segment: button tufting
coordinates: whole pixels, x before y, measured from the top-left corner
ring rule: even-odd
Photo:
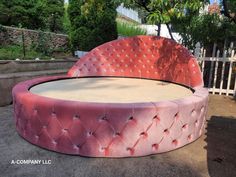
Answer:
[[[46,129],[47,127],[48,126],[44,125],[43,128]]]
[[[192,134],[188,135],[188,137],[189,142],[192,138]]]
[[[86,134],[89,136],[95,135],[94,134],[94,132],[91,131]]]
[[[148,136],[147,132],[143,132],[139,134],[141,135],[139,136],[146,137]]]
[[[34,136],[36,137],[34,138],[39,139],[39,136],[37,135]]]
[[[57,145],[57,143],[54,139],[52,142],[52,144]]]
[[[176,121],[177,119],[178,121],[179,115],[179,113],[177,112],[174,116]]]
[[[154,120],[159,122],[160,120],[160,119],[156,114],[153,118],[153,120]]]
[[[129,119],[130,121],[134,119],[133,116],[129,117],[128,121]]]
[[[205,111],[204,110],[204,106],[201,107],[201,112]]]
[[[195,122],[195,126],[198,126],[199,121],[197,119]]]
[[[52,117],[56,117],[56,113],[54,112],[52,112],[51,115]]]
[[[105,115],[99,119],[101,120],[99,121],[108,121],[108,119],[106,115]]]
[[[79,150],[80,148],[80,146],[78,145],[73,145],[73,147],[75,150]]]
[[[38,114],[38,110],[36,109],[34,109],[33,113],[34,115]]]
[[[194,108],[191,112],[191,116],[195,116],[196,114],[196,112]]]
[[[75,114],[77,115],[74,115],[73,119],[76,120],[78,120],[80,118],[79,115]]]
[[[173,143],[176,147],[178,145],[178,141],[176,139],[172,141],[172,145]]]
[[[167,129],[165,129],[164,132],[167,136],[169,134],[169,130]]]
[[[120,136],[121,135],[118,131],[117,133],[116,131],[115,136]]]
[[[129,147],[125,149],[130,152],[131,155],[135,154],[134,153],[134,149]]]
[[[186,130],[188,127],[187,123],[186,125],[185,123],[182,127],[182,130]]]
[[[68,131],[68,129],[62,129],[62,131],[63,133],[67,133]]]
[[[159,146],[158,144],[152,144],[152,149],[154,150],[158,150]]]

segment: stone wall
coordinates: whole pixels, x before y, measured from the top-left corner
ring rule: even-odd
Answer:
[[[5,45],[22,45],[22,33],[24,36],[25,46],[30,48],[35,46],[37,45],[44,40],[43,42],[49,47],[54,50],[64,49],[68,49],[69,45],[68,35],[53,33],[49,32],[45,32],[33,30],[19,28],[3,26],[0,26],[0,44]]]

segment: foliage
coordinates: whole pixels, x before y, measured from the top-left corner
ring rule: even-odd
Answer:
[[[138,26],[139,25],[135,25],[131,23],[117,21],[117,30],[119,35],[126,36],[131,36],[142,35],[146,35],[146,31]]]
[[[0,3],[0,24],[4,25],[9,26],[21,27],[31,29],[38,29],[56,31],[60,31],[62,28],[62,19],[64,12],[64,1],[62,0],[29,0],[25,1],[19,0],[1,0]]]
[[[173,22],[171,21],[177,18],[178,19],[186,15],[186,11],[189,10],[194,11],[198,11],[201,6],[207,1],[205,0],[194,0],[196,1],[188,0],[181,0],[183,1],[175,0],[170,1],[168,0],[158,0],[154,1],[150,0],[142,1],[144,0],[123,0],[125,6],[132,7],[138,7],[145,11],[146,11],[146,21],[151,24],[167,24]]]
[[[220,2],[223,8],[222,13],[223,13],[225,17],[230,18],[228,19],[231,23],[232,22],[236,23],[236,1],[234,0],[221,0]]]
[[[50,31],[55,32],[62,31],[63,29],[63,24],[64,8],[64,0],[44,0],[45,8],[44,7],[44,12],[46,15],[45,24],[46,22],[47,27]]]
[[[13,1],[5,0],[1,0],[0,3],[0,23],[3,25],[14,26],[19,27],[17,26],[22,25],[22,27],[24,27],[32,29],[37,29],[43,26],[44,25],[43,12],[43,4],[36,0],[23,1],[19,0],[11,0]]]
[[[173,25],[175,29],[175,30],[179,32],[183,39],[183,44],[188,47],[188,48],[193,49],[196,43],[200,41],[201,45],[206,47],[212,45],[214,42],[219,43],[224,43],[225,40],[230,39],[236,38],[236,24],[231,20],[227,17],[216,13],[211,14],[209,13],[200,14],[202,15],[190,14],[192,13],[188,11],[189,15],[184,17],[179,20],[174,21]]]
[[[67,8],[68,10],[68,4],[65,4],[64,6],[65,12],[64,10],[63,23],[63,31],[67,34],[69,34],[71,25],[70,22],[68,11]]]
[[[23,59],[23,51],[22,46],[14,45],[9,45],[7,46],[0,46],[0,60],[15,60],[17,58]],[[40,59],[44,58],[42,59],[49,59],[49,57],[44,55],[45,54],[43,54],[32,49],[28,50],[27,50],[26,54],[26,58],[29,59],[36,59],[34,58],[39,57]]]
[[[85,2],[82,0],[70,0],[69,3],[68,12],[71,23],[71,29],[70,36],[72,48],[74,50],[81,50],[86,51],[90,50],[99,45],[117,38],[116,21],[116,14],[117,16],[116,8],[117,4],[109,0],[88,0]]]

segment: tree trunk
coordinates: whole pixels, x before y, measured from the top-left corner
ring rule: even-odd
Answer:
[[[166,25],[168,29],[168,31],[172,40],[175,40],[173,37],[171,30],[171,29],[168,23]]]

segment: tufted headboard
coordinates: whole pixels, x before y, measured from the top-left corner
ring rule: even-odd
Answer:
[[[109,42],[97,47],[83,57],[69,70],[68,75],[73,77],[90,76],[112,76],[131,77],[146,78],[170,81],[173,82],[186,85],[190,87],[194,87],[203,86],[202,75],[196,60],[192,54],[190,54],[188,50],[174,41],[166,38],[153,36],[137,36],[128,38],[120,39]]]

